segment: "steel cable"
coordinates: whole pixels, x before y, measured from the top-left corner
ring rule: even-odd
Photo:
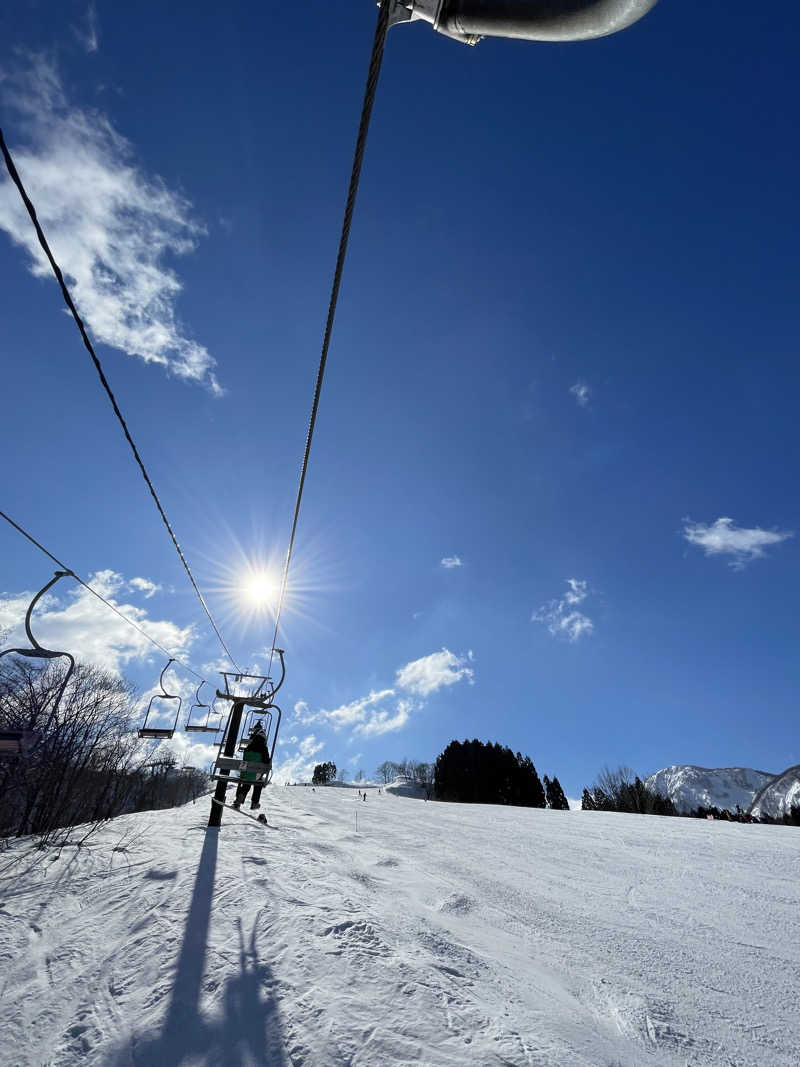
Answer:
[[[61,569],[70,575],[89,592],[108,607],[124,621],[135,629],[158,649],[197,678],[202,679],[201,675],[177,657],[152,637],[138,624],[126,616],[114,605],[105,598],[82,579],[78,575],[74,570],[65,564],[56,557],[29,533],[4,512],[0,510],[0,517],[6,521]]]
[[[110,401],[152,497],[196,594],[221,645],[236,670],[241,673],[214,620],[199,588],[160,501],[113,393],[65,282],[61,271],[51,251],[39,221],[34,207],[24,187],[4,138],[2,129],[0,129],[0,145],[8,172],[19,193],[34,226],[38,240],[50,264],[68,308],[78,328],[84,344],[93,362],[103,387]]]
[[[300,474],[299,484],[278,602],[270,662],[271,667],[287,585],[289,571],[308,466],[311,445],[315,427],[343,271],[369,126],[378,83],[392,6],[388,0],[384,0],[380,7],[373,43],[352,168],[339,243],[329,306]]]

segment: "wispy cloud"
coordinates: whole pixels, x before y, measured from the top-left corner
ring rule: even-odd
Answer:
[[[408,663],[397,671],[397,683],[398,687],[414,694],[425,697],[441,688],[453,685],[464,679],[473,682],[474,670],[469,664],[473,657],[471,651],[465,656],[459,656],[444,648],[442,650]]]
[[[215,361],[205,347],[186,336],[175,311],[182,285],[176,273],[165,264],[166,257],[191,253],[204,230],[191,216],[191,204],[157,177],[147,176],[134,159],[132,147],[102,112],[74,107],[68,102],[57,68],[42,56],[33,56],[25,73],[7,74],[2,83],[2,99],[8,111],[17,113],[27,144],[11,145],[21,177],[28,189],[52,250],[66,277],[77,306],[93,338],[149,363],[159,364],[178,377],[205,385],[218,396],[222,391],[214,374]],[[8,177],[0,182],[0,227],[31,256],[30,269],[37,277],[53,277],[18,193]]]
[[[551,600],[532,614],[532,621],[543,623],[553,636],[564,638],[573,643],[593,632],[594,625],[591,619],[576,607],[588,597],[588,582],[570,577],[567,581],[568,590],[562,597]]]
[[[463,567],[463,561],[459,556],[456,555],[448,557],[441,558],[440,565],[446,569],[453,569]]]
[[[459,656],[445,649],[404,665],[396,671],[396,686],[371,691],[366,695],[332,709],[313,711],[305,700],[295,703],[293,721],[306,726],[314,723],[327,725],[337,732],[348,729],[353,737],[368,738],[400,730],[406,725],[413,714],[425,707],[424,698],[441,689],[465,680],[472,684],[474,678],[473,655]]]
[[[569,391],[575,398],[578,405],[585,408],[589,405],[591,394],[591,388],[585,381],[579,381],[570,387]]]
[[[67,650],[78,659],[118,672],[128,663],[144,661],[159,653],[147,639],[93,596],[82,585],[70,589],[66,579],[37,606],[32,628],[37,637],[45,647]],[[193,626],[181,627],[170,621],[150,618],[146,609],[122,601],[119,596],[128,585],[122,575],[110,570],[103,570],[91,575],[88,583],[161,644],[179,654],[190,648],[196,636]],[[26,610],[34,593],[0,594],[0,631],[8,631],[7,645],[23,647],[28,644],[22,625]]]
[[[99,47],[99,28],[96,8],[94,0],[91,1],[84,16],[79,25],[74,27],[75,35],[87,54],[95,53]]]
[[[157,593],[161,591],[162,586],[145,578],[139,577],[134,577],[129,581],[128,585],[131,590],[137,591],[143,593],[145,599],[149,599]]]
[[[703,548],[706,556],[727,555],[732,557],[729,565],[736,570],[741,570],[751,561],[765,556],[765,548],[778,544],[794,536],[794,531],[766,530],[759,527],[750,528],[738,527],[730,517],[720,517],[713,524],[693,523],[688,519],[684,519],[683,537],[690,543]]]

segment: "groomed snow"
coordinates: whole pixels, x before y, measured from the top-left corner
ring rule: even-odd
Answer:
[[[380,1067],[531,1065],[538,1067],[797,1067],[800,1038],[797,986],[800,961],[800,830],[790,828],[588,812],[584,813],[430,803],[370,791],[366,802],[346,790],[271,787],[264,796],[270,829],[225,811],[222,831],[207,831],[208,800],[171,811],[124,816],[105,827],[86,848],[66,848],[58,860],[23,843],[0,857],[0,997],[4,1022],[0,1062],[9,1065],[282,1065]]]

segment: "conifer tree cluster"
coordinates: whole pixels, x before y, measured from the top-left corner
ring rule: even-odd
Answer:
[[[315,765],[312,780],[312,785],[324,785],[335,781],[337,776],[337,768],[335,762],[329,761],[324,763]]]
[[[557,810],[569,810],[569,803],[558,778],[554,776],[551,781],[546,774],[543,778],[547,805],[550,809]]]
[[[535,767],[530,758],[497,743],[484,742],[474,739],[461,742],[453,740],[437,758],[434,771],[435,793],[439,800],[473,803],[502,804],[543,808],[547,806],[546,794]],[[550,786],[554,798],[561,797],[567,802],[555,778]]]

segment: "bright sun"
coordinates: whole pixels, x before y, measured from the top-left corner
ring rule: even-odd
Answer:
[[[276,605],[279,594],[280,584],[274,575],[267,572],[257,572],[247,576],[243,583],[242,591],[246,600],[251,607],[266,609]]]

